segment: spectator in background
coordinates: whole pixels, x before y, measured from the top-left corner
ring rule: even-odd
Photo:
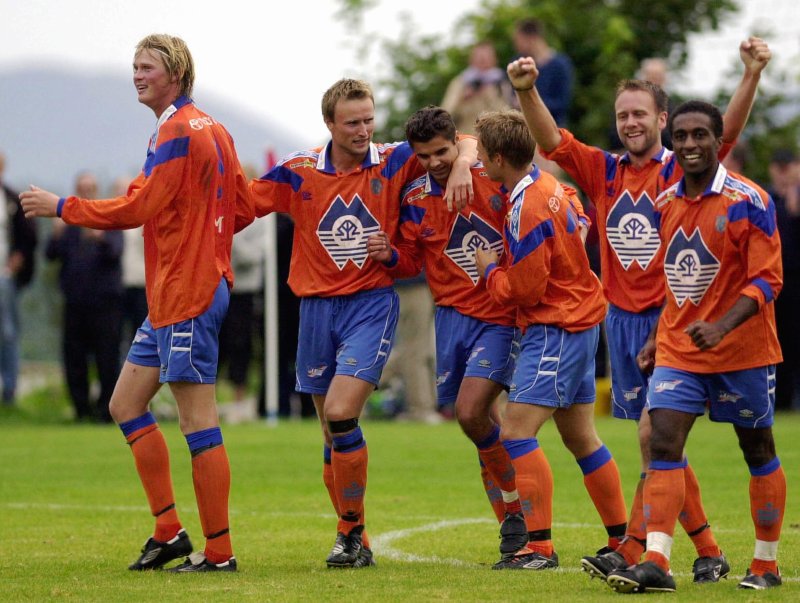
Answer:
[[[122,352],[124,358],[127,353],[128,345],[133,339],[139,326],[143,323],[148,313],[145,280],[143,227],[139,227],[122,231],[124,240],[124,244],[122,256],[122,280],[124,290],[122,320],[122,332],[121,341],[126,344]],[[126,195],[128,187],[132,179],[126,175],[115,180],[111,188],[111,197],[117,197]]]
[[[20,334],[17,301],[18,292],[32,280],[34,266],[34,252],[37,240],[35,226],[32,221],[26,220],[20,206],[18,193],[5,184],[3,176],[5,168],[5,155],[0,151],[0,213],[0,266],[4,267],[0,276],[0,379],[2,383],[2,404],[11,406],[15,403],[19,365],[19,344]]]
[[[539,70],[539,76],[535,84],[538,92],[559,127],[566,127],[570,105],[572,100],[574,72],[572,62],[568,56],[551,48],[546,40],[544,23],[537,19],[531,18],[517,22],[513,38],[513,44],[517,54],[514,59],[529,56],[533,58]],[[519,104],[514,97],[513,105],[518,108]]]
[[[234,387],[234,403],[219,408],[221,413],[227,422],[232,423],[254,420],[257,416],[255,399],[247,397],[248,378],[253,357],[253,346],[254,332],[261,330],[255,319],[255,301],[261,298],[264,286],[264,276],[263,271],[265,244],[265,221],[256,221],[234,236],[231,258],[231,263],[235,277],[235,286],[231,291],[229,307],[219,335],[220,342],[219,365],[227,364],[227,376]]]
[[[778,336],[783,354],[783,362],[777,365],[775,403],[776,409],[786,410],[792,408],[797,398],[797,386],[800,375],[800,351],[797,344],[800,339],[800,315],[797,310],[800,305],[800,162],[794,150],[782,149],[774,153],[769,165],[770,183],[768,191],[775,204],[777,225],[780,235],[784,278],[781,293],[775,300],[775,307]]]
[[[513,92],[503,70],[498,67],[495,49],[489,41],[478,42],[471,50],[468,68],[451,81],[448,86],[441,106],[453,116],[458,132],[464,134],[474,134],[474,125],[478,116],[485,111],[501,110],[509,107]]]
[[[747,166],[750,160],[750,150],[747,144],[742,142],[736,144],[729,154],[720,161],[726,169],[735,173],[745,175]]]
[[[46,250],[48,260],[61,260],[59,280],[64,297],[63,332],[63,361],[68,389],[78,421],[97,420],[103,422],[112,422],[108,406],[119,373],[120,363],[119,353],[123,295],[121,258],[123,246],[123,234],[118,231],[106,231],[68,225],[60,220],[56,220]],[[97,199],[98,186],[94,174],[83,172],[76,177],[75,194],[79,198]],[[101,390],[93,406],[90,402],[89,357],[94,358]]]

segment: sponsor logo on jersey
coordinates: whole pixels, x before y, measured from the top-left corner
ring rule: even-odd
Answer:
[[[737,403],[742,397],[742,395],[730,392],[720,391],[716,402],[725,403]]]
[[[656,393],[661,393],[665,391],[674,391],[678,385],[682,384],[682,380],[674,380],[672,381],[661,381],[656,384],[654,389]]]
[[[637,263],[643,270],[647,269],[660,248],[660,238],[655,227],[653,202],[647,194],[643,193],[635,200],[626,189],[617,200],[609,212],[606,222],[607,238],[619,261],[625,270],[629,269],[632,264]]]
[[[641,392],[642,386],[637,386],[631,390],[623,390],[623,394],[624,400],[629,402],[638,399],[640,390]]]
[[[560,207],[560,202],[558,198],[554,196],[555,197],[550,197],[548,201],[548,205],[550,209],[553,213],[557,213],[559,211]]]
[[[436,234],[436,230],[430,227],[425,227],[421,232],[419,236],[422,238],[427,238]]]
[[[327,368],[327,364],[315,367],[307,367],[307,376],[310,378],[316,378],[321,377]]]
[[[464,271],[474,284],[478,283],[479,277],[475,261],[475,251],[479,248],[493,251],[499,255],[503,254],[503,243],[502,234],[496,230],[475,213],[471,212],[468,218],[461,214],[456,217],[445,250],[445,255]]]
[[[189,120],[190,127],[195,130],[202,130],[206,126],[211,126],[215,124],[214,120],[210,117],[206,116],[204,117],[194,118]]]
[[[696,307],[701,301],[720,269],[720,262],[710,251],[703,240],[699,227],[696,227],[691,236],[687,237],[681,226],[672,238],[667,247],[664,266],[668,286],[676,300],[678,306],[682,307],[688,298]]]
[[[301,196],[302,201],[307,201],[312,200],[312,193],[308,191],[302,191]]]
[[[309,158],[305,158],[301,161],[295,162],[289,164],[289,168],[292,169],[304,168],[315,169],[316,167],[316,161]]]
[[[341,196],[337,196],[321,219],[317,229],[317,235],[322,245],[339,270],[343,270],[347,262],[352,262],[361,270],[368,256],[366,243],[369,236],[380,230],[380,225],[358,194],[355,194],[349,203],[345,203]]]

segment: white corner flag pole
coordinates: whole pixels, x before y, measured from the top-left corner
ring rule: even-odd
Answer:
[[[276,215],[272,213],[265,217],[266,223],[265,233],[264,278],[264,376],[266,403],[266,420],[268,425],[275,426],[278,422],[279,395],[278,356],[278,303],[277,242]]]

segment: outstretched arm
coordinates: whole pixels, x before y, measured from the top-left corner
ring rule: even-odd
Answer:
[[[457,158],[454,162],[448,179],[444,197],[449,211],[459,211],[473,201],[474,195],[472,180],[471,168],[477,161],[477,140],[470,136],[465,136],[456,141],[459,153]]]
[[[536,142],[543,151],[549,152],[556,148],[562,139],[561,134],[555,121],[535,87],[535,83],[539,73],[534,60],[529,57],[524,57],[510,63],[507,68],[508,75],[517,95],[523,115]]]
[[[724,116],[723,142],[734,143],[745,127],[754,101],[761,73],[768,63],[771,57],[771,52],[766,42],[756,37],[750,37],[748,40],[741,42],[739,49],[740,57],[744,65],[744,72],[740,83],[731,98]]]

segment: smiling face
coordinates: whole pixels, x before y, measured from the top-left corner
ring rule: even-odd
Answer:
[[[666,126],[667,112],[659,112],[653,97],[649,92],[642,90],[625,90],[619,94],[615,102],[615,109],[617,133],[625,148],[632,157],[638,159],[649,159],[661,148],[660,135],[662,129]]]
[[[170,77],[159,53],[149,49],[143,49],[135,57],[133,65],[133,79],[137,92],[139,101],[155,112],[156,116],[160,116],[167,107],[180,96],[180,82],[178,77]]]
[[[710,116],[699,112],[687,112],[674,116],[672,124],[672,134],[673,148],[679,164],[683,169],[687,177],[695,181],[709,182],[716,172],[718,164],[718,154],[722,139],[715,137],[713,121]]]
[[[374,104],[371,98],[363,98],[338,101],[335,106],[333,120],[326,120],[326,125],[330,131],[335,154],[342,153],[353,159],[362,160],[368,151],[374,130]]]
[[[441,185],[446,185],[453,163],[458,156],[458,148],[454,140],[449,140],[439,135],[426,142],[413,142],[412,147],[421,166]]]

